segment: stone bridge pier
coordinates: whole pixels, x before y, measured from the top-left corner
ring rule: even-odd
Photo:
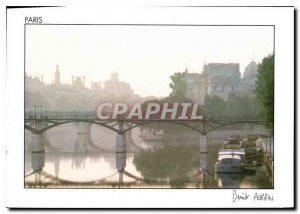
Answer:
[[[126,138],[124,134],[118,134],[116,137],[116,153],[126,153],[127,150],[126,145]]]
[[[35,171],[34,179],[34,183],[37,184],[41,182],[40,173],[38,172],[41,172],[43,170],[45,162],[45,145],[46,137],[44,133],[40,134],[34,134],[32,135],[31,148],[31,168],[34,173]]]
[[[126,139],[124,131],[123,122],[120,122],[119,125],[119,132],[116,138],[116,153],[126,153],[127,150],[126,145]]]
[[[208,156],[208,148],[207,135],[201,135],[200,140],[200,171],[206,172],[207,171],[208,159],[207,160]]]
[[[118,170],[119,174],[119,183],[123,183],[123,175],[126,165],[126,152],[116,152],[116,169]]]
[[[126,166],[126,150],[127,152],[126,143],[126,139],[124,134],[118,134],[116,138],[116,169],[118,170],[119,174],[119,183],[123,183],[123,173]]]
[[[120,122],[119,125],[119,131],[120,131],[116,137],[116,169],[118,170],[119,174],[119,183],[122,184],[123,182],[123,173],[126,166],[126,154],[127,150],[126,143],[126,139],[123,126],[123,122]]]
[[[45,151],[46,133],[44,132],[40,133],[33,133],[32,135],[31,148],[31,152],[45,152]],[[47,122],[38,120],[33,122],[33,125],[35,129],[40,130],[47,127],[48,125],[48,123]]]
[[[46,138],[45,133],[41,133],[43,134],[32,134],[31,148],[31,152],[45,152],[45,144]]]
[[[43,169],[45,162],[45,152],[32,152],[31,157],[31,167],[33,172],[43,171],[41,170]]]
[[[200,161],[199,174],[198,178],[199,180],[199,184],[201,187],[205,187],[205,181],[206,175],[208,172],[208,146],[207,135],[201,135],[200,140]]]

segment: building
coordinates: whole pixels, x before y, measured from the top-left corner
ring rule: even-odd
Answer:
[[[185,76],[185,80],[187,84],[186,98],[194,102],[203,103],[204,101],[204,99],[203,94],[204,96],[203,87],[203,83],[202,76],[204,75],[197,73],[190,73],[186,72]]]
[[[39,91],[43,89],[44,89],[45,85],[43,81],[43,75],[39,76],[28,76],[27,72],[26,74],[25,72],[25,90],[28,91]]]
[[[73,88],[77,89],[81,89],[85,88],[85,76],[76,76],[72,75],[72,84]]]
[[[117,72],[113,72],[111,75],[111,82],[115,82],[115,83],[119,82],[119,76]]]
[[[55,83],[54,81],[55,85],[60,85],[60,76],[59,67],[60,66],[56,65],[55,78]]]
[[[91,82],[91,87],[90,89],[86,87],[86,77],[82,76],[72,75],[72,82],[64,83],[60,78],[60,72],[59,67],[57,64],[52,80],[52,84],[45,84],[43,81],[43,76],[30,76],[25,72],[25,109],[32,109],[36,104],[44,106],[49,110],[64,110],[70,111],[75,109],[86,110],[94,110],[101,101],[105,100],[109,101],[138,102],[141,97],[134,95],[133,90],[129,84],[119,80],[119,75],[115,72],[111,74],[111,78],[103,83],[99,81],[95,81]]]
[[[119,77],[118,73],[115,72],[111,74],[111,79],[109,80],[104,81],[104,92],[105,94],[109,94],[113,96],[122,97],[132,99],[134,95],[134,92],[130,85],[130,84],[127,83],[122,81],[119,81]]]
[[[237,63],[210,63],[206,65],[204,65],[203,70],[204,86],[205,84],[206,93],[204,94],[212,96],[215,95],[221,97],[225,100],[227,99],[229,95],[235,94],[237,90],[240,80],[241,75],[239,69],[239,64]]]
[[[102,90],[101,81],[97,81],[99,82],[91,82],[91,91],[97,92]]]
[[[240,80],[240,76],[239,65],[238,63],[207,63],[209,64],[204,64],[203,69],[201,74],[197,73],[186,73],[185,79],[187,84],[187,88],[186,97],[192,101],[197,102],[204,105],[205,96],[208,95],[212,96],[215,95],[221,97],[225,100],[227,99],[229,95],[234,94],[238,88]]]
[[[188,73],[186,69],[185,80],[187,84],[187,88],[186,97],[192,101],[204,104],[205,96],[208,95],[213,96],[215,95],[227,100],[230,95],[247,96],[251,95],[255,88],[255,84],[257,73],[257,65],[253,60],[245,69],[243,78],[241,78],[240,67],[239,63],[212,63],[204,64],[203,68],[202,73]]]
[[[238,93],[241,96],[254,96],[254,91],[256,87],[256,83],[257,77],[258,67],[257,63],[253,60],[245,67],[245,70],[243,74],[243,77],[239,86]]]

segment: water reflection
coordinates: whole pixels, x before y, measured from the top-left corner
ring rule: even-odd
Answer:
[[[161,179],[168,180],[172,188],[173,187],[182,187],[187,183],[194,182],[194,177],[197,175],[199,167],[199,161],[200,155],[198,147],[194,145],[188,146],[171,146],[167,145],[167,146],[153,150],[143,151],[135,155],[134,163],[138,171],[140,171],[143,176],[146,180],[152,180]]]
[[[233,189],[240,188],[240,187],[242,180],[245,176],[243,173],[217,173],[215,174],[217,182],[219,188],[228,188]]]
[[[258,171],[255,175],[235,174],[214,174],[214,165],[217,159],[218,150],[220,149],[222,142],[219,138],[208,138],[208,171],[204,174],[199,172],[200,162],[200,151],[199,138],[194,134],[188,139],[180,141],[177,137],[168,136],[167,139],[160,139],[154,142],[148,143],[140,139],[136,130],[130,133],[126,136],[127,148],[127,153],[115,153],[115,134],[102,130],[96,132],[94,127],[89,127],[87,132],[81,130],[79,134],[73,127],[67,126],[61,128],[65,130],[74,130],[69,132],[69,137],[65,134],[60,137],[61,130],[57,132],[53,129],[44,136],[46,152],[34,153],[30,152],[30,133],[26,131],[25,178],[25,187],[73,188],[171,188],[272,188],[271,184],[267,180],[262,172]]]
[[[33,152],[31,156],[31,167],[33,172],[37,172],[42,170],[44,166],[45,162],[45,152],[37,152],[39,153]]]

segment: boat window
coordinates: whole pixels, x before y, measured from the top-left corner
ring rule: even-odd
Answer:
[[[238,165],[242,162],[238,159],[228,158],[224,159],[222,159],[221,162],[221,164],[226,165],[234,165],[237,164]]]

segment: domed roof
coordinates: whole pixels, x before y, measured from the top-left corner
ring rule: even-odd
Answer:
[[[246,79],[253,79],[255,78],[257,74],[258,66],[256,62],[255,61],[251,61],[245,68],[245,70],[243,74],[243,78]]]

